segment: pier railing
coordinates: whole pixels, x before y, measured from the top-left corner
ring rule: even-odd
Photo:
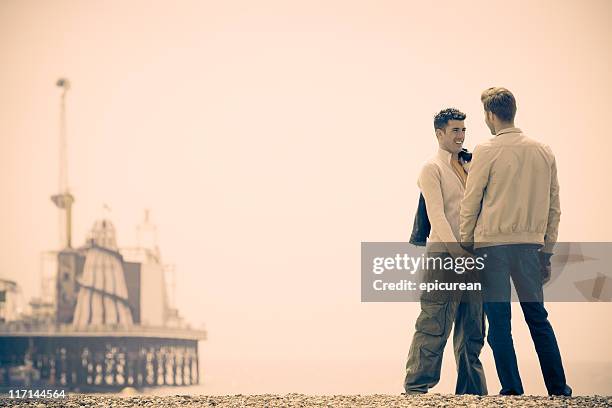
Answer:
[[[34,337],[44,336],[59,337],[148,337],[199,340],[205,340],[207,335],[206,331],[201,329],[166,327],[146,326],[142,325],[120,326],[107,325],[101,326],[90,325],[85,327],[78,327],[68,324],[61,324],[30,322],[10,322],[6,323],[0,323],[0,337],[19,337],[23,336]]]

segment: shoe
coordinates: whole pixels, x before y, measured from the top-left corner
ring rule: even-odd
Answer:
[[[513,389],[509,389],[511,390],[504,391],[500,391],[500,395],[505,396],[516,396],[523,395],[523,392],[520,392]]]
[[[406,390],[406,391],[401,394],[403,395],[422,395],[427,394],[427,390]]]
[[[572,395],[572,390],[570,386],[566,385],[565,384],[563,391],[559,393],[551,393],[548,395],[555,396],[564,396],[571,397]]]

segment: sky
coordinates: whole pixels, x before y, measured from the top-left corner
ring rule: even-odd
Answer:
[[[612,3],[605,1],[475,1],[471,2],[335,1],[175,1],[51,1],[45,2],[4,0],[0,2],[0,185],[4,194],[0,206],[0,277],[18,281],[26,298],[39,293],[41,252],[59,249],[58,212],[48,197],[57,192],[59,165],[59,77],[68,77],[73,85],[67,96],[69,185],[74,198],[74,242],[81,245],[95,220],[106,215],[116,225],[119,246],[136,244],[136,227],[148,208],[157,227],[163,260],[176,266],[178,308],[194,326],[205,325],[210,338],[201,344],[205,391],[220,392],[400,393],[404,366],[419,306],[413,303],[360,303],[360,242],[408,240],[418,197],[417,176],[423,162],[437,150],[432,123],[434,113],[451,105],[467,112],[465,146],[470,149],[491,137],[483,119],[480,92],[491,86],[506,86],[517,96],[517,125],[529,135],[551,146],[556,155],[561,191],[560,241],[611,241],[608,120],[611,111]],[[612,393],[611,304],[560,303],[547,306],[576,393]],[[529,394],[545,392],[528,332],[517,308],[514,321],[514,335]],[[449,348],[439,392],[453,391],[454,368]],[[490,350],[486,346],[483,357],[491,392],[498,386]]]

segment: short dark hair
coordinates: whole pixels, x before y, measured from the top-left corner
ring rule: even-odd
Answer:
[[[491,112],[497,116],[501,120],[507,122],[513,121],[517,110],[516,101],[513,94],[508,89],[500,87],[491,87],[482,92],[481,98],[485,111]]]
[[[441,111],[435,115],[434,120],[434,129],[444,129],[447,125],[450,120],[463,120],[466,118],[466,114],[454,108],[448,108]]]

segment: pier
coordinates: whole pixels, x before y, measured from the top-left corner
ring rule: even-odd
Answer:
[[[80,389],[113,390],[129,387],[139,388],[153,386],[184,386],[198,384],[200,376],[198,361],[198,340],[206,340],[206,332],[201,330],[142,327],[117,328],[109,327],[88,327],[86,332],[77,330],[68,325],[22,327],[18,328],[0,324],[0,366],[2,370],[0,385],[5,387],[17,384],[13,376],[19,375],[18,385],[33,385],[40,383],[67,389]]]

